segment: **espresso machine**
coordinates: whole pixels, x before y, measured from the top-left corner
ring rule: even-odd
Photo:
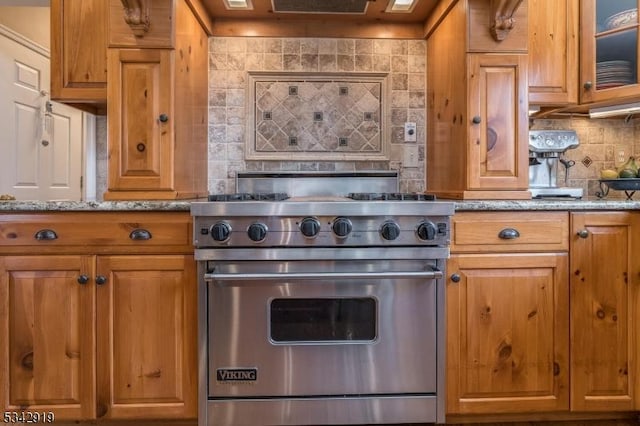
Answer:
[[[557,183],[558,172],[564,172],[564,181],[566,185],[569,169],[576,163],[572,160],[567,160],[562,157],[565,151],[576,148],[579,144],[576,132],[572,130],[530,130],[529,135],[529,188],[533,198],[565,198],[574,199],[583,197],[583,188],[559,187]]]

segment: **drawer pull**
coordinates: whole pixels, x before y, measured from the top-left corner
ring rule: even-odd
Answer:
[[[148,240],[152,238],[151,234],[148,230],[144,229],[134,229],[130,234],[130,236],[129,236],[131,240]]]
[[[37,232],[34,237],[38,240],[56,240],[58,237],[55,231],[54,231],[50,229],[42,229]]]
[[[581,238],[587,238],[589,235],[589,231],[587,229],[583,229],[579,231],[578,230],[577,235]]]
[[[519,237],[520,237],[520,233],[515,229],[511,228],[506,228],[502,230],[501,230],[498,235],[500,239],[515,239]]]

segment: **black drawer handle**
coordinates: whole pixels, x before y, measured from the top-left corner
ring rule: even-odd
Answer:
[[[499,234],[498,233],[499,238],[504,239],[515,239],[519,237],[520,237],[520,233],[515,229],[511,228],[506,228],[502,230],[501,230]]]
[[[148,230],[144,229],[134,229],[130,234],[130,236],[129,236],[131,240],[148,240],[152,238],[151,234]]]
[[[50,229],[43,229],[36,232],[36,233],[34,237],[38,240],[56,240],[58,237],[55,231],[54,231]]]

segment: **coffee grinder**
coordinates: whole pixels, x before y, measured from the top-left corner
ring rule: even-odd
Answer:
[[[530,130],[529,135],[529,188],[533,198],[567,198],[574,199],[583,197],[583,188],[559,187],[557,183],[557,177],[559,170],[559,162],[563,166],[566,185],[569,170],[576,162],[562,158],[564,152],[580,146],[576,132],[572,130]]]

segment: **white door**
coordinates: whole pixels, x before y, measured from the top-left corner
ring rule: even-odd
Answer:
[[[65,105],[49,101],[50,73],[49,57],[38,47],[29,46],[29,41],[7,31],[0,31],[0,193],[13,195],[20,200],[81,200],[82,148],[82,112]]]

